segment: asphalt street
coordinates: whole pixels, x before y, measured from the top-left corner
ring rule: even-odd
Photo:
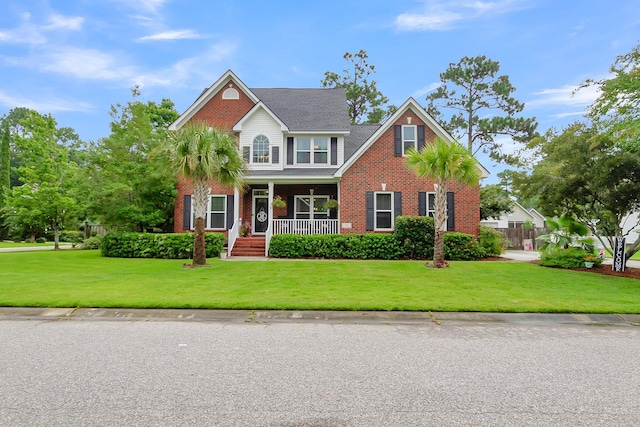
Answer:
[[[561,320],[569,317],[556,317],[557,322],[530,321],[493,321],[488,317],[468,320],[426,318],[359,321],[352,319],[297,320],[289,316],[285,321],[254,315],[212,319],[169,320],[163,316],[133,318],[113,312],[109,315],[57,316],[3,316],[0,321],[0,425],[5,426],[345,426],[481,425],[504,426],[640,426],[640,362],[640,326],[626,321],[610,324]]]

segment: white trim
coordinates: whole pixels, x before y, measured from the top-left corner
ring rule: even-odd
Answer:
[[[207,205],[205,216],[205,230],[227,231],[227,218],[228,214],[227,209],[227,199],[228,195],[224,194],[208,194]],[[213,197],[221,197],[224,199],[223,204],[224,207],[222,212],[224,213],[223,228],[213,228],[209,227],[211,219],[211,202]],[[193,205],[193,195],[191,195],[192,199],[189,222],[190,220],[190,225],[189,229],[194,231],[194,214],[195,216]],[[221,211],[216,211],[216,213],[220,213]],[[235,198],[234,201],[235,204]]]
[[[374,231],[389,231],[394,229],[395,222],[394,213],[394,191],[378,191],[374,192],[373,203],[373,211]],[[390,228],[382,228],[378,227],[377,212],[390,212]],[[385,194],[390,196],[390,209],[379,210],[377,207],[377,195]]]
[[[229,70],[224,74],[198,97],[194,103],[169,126],[168,130],[178,130],[183,126],[205,105],[224,87],[230,82],[234,82],[235,88],[243,92],[256,104],[259,100],[256,95],[230,70]]]
[[[294,161],[293,165],[287,165],[290,167],[311,167],[315,168],[320,167],[337,167],[337,165],[331,165],[331,137],[314,135],[303,136],[303,139],[309,139],[309,151],[302,151],[309,154],[309,162],[298,162],[298,153],[301,151],[298,149],[299,137],[295,136],[294,139]],[[314,148],[314,143],[316,136],[320,139],[326,140],[326,150],[320,150],[316,151]],[[315,163],[315,153],[326,153],[327,162]]]
[[[321,212],[314,212],[315,203],[316,199],[323,199],[327,201],[330,199],[330,195],[318,195],[305,194],[301,195],[294,195],[294,205],[293,209],[294,213],[294,219],[304,219],[315,220],[314,215],[323,215],[322,219],[329,219],[329,210]],[[304,199],[308,197],[310,202],[309,207],[309,212],[299,212],[297,209],[299,199]],[[310,218],[298,218],[298,214],[308,214]]]
[[[286,124],[279,119],[262,101],[258,101],[233,127],[232,130],[235,132],[242,132],[242,127],[247,120],[256,112],[260,109],[263,109],[267,114],[271,116],[275,122],[279,125],[282,132],[289,132],[289,129]]]
[[[235,88],[231,87],[227,87],[223,92],[222,95],[222,99],[225,100],[238,100],[239,98],[239,91]]]
[[[418,144],[418,134],[417,125],[413,124],[404,124],[406,125],[401,125],[401,135],[402,153],[403,157],[407,155],[407,151],[405,147],[405,129],[408,128],[412,128],[414,132],[413,144],[412,148],[419,149]]]

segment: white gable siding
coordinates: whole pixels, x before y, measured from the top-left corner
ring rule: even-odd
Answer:
[[[281,170],[284,162],[285,150],[283,139],[283,135],[280,124],[275,121],[272,116],[263,109],[259,108],[248,117],[244,121],[240,135],[240,146],[242,151],[244,147],[252,147],[254,138],[259,135],[265,135],[269,140],[270,150],[271,154],[274,146],[279,147],[279,163],[275,164],[271,163],[272,159],[272,155],[270,155],[270,163],[266,164],[249,164],[249,169],[277,169]]]

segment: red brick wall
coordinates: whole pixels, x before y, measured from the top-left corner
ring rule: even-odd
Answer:
[[[234,86],[240,94],[239,99],[232,100],[228,99],[222,99],[222,94],[229,85],[227,84],[222,88],[199,110],[194,115],[188,122],[201,121],[213,126],[219,127],[230,132],[234,124],[236,124],[254,105],[253,101],[235,85]],[[183,195],[192,194],[193,190],[192,184],[181,180],[176,187],[178,191],[174,211],[174,232],[183,232]],[[221,187],[217,182],[210,182],[211,194],[219,194],[234,195],[233,189]]]
[[[418,192],[423,191],[429,192],[434,191],[433,182],[423,178],[418,178],[413,171],[406,168],[404,157],[394,157],[394,142],[393,125],[408,124],[407,118],[411,116],[411,125],[425,125],[413,111],[409,110],[390,127],[343,175],[341,183],[341,194],[340,217],[341,223],[352,223],[352,229],[342,229],[342,233],[366,233],[366,191],[382,191],[382,183],[386,184],[386,191],[395,192],[402,192],[402,215],[418,216]],[[455,225],[456,231],[477,235],[480,218],[479,205],[479,187],[449,186],[448,191],[455,191]],[[433,131],[426,125],[425,130],[425,139],[427,143],[435,138]]]

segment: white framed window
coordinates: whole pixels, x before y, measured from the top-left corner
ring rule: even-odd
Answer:
[[[412,148],[417,149],[417,125],[402,125],[402,134],[403,154],[406,155],[408,151]]]
[[[269,163],[269,139],[264,135],[260,134],[254,138],[252,146],[252,163]]]
[[[329,137],[305,137],[296,139],[296,164],[329,164],[330,160],[329,149]]]
[[[326,206],[329,196],[309,195],[305,195],[303,196],[295,196],[295,206],[294,215],[295,219],[327,219],[329,216],[329,212]]]
[[[522,228],[524,223],[524,221],[508,221],[508,228]]]
[[[435,192],[427,192],[426,195],[426,207],[425,211],[427,216],[431,217],[435,217],[435,213],[436,209],[435,204]]]
[[[374,192],[374,230],[389,230],[393,229],[394,223],[393,207],[394,193],[392,192]]]
[[[205,217],[205,229],[226,230],[227,218],[227,213],[226,209],[227,205],[227,195],[208,195],[207,210]],[[195,222],[195,214],[192,203],[191,208],[191,224],[190,228],[194,230]]]

